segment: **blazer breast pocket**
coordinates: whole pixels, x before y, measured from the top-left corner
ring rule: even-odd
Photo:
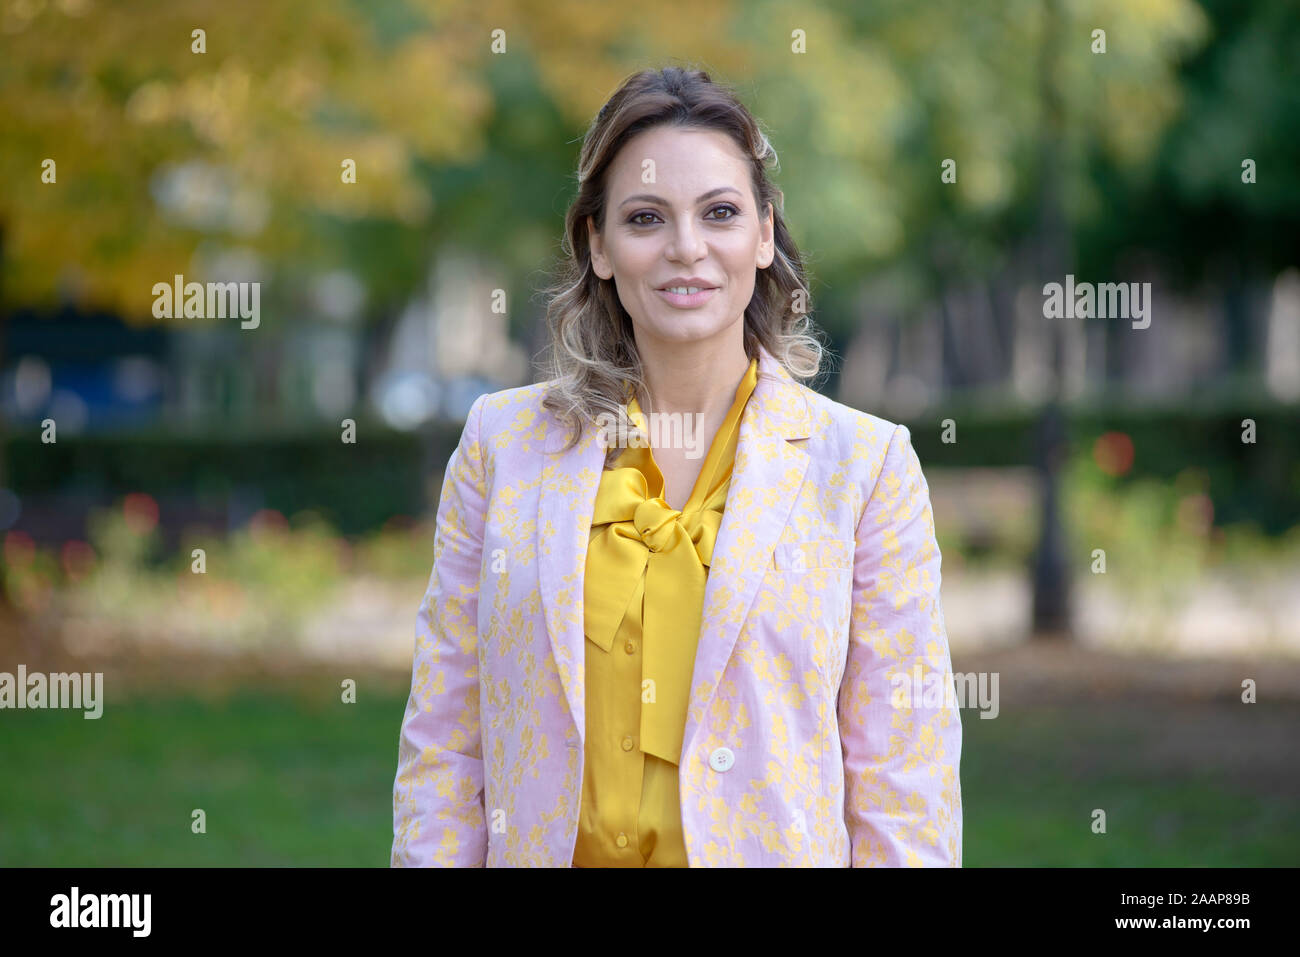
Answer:
[[[817,569],[852,569],[855,546],[855,540],[829,539],[778,543],[774,546],[772,568],[779,571],[798,572]]]

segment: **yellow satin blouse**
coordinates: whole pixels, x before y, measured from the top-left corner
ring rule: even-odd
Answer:
[[[678,769],[710,560],[730,484],[741,415],[757,380],[757,363],[753,360],[736,390],[734,402],[713,440],[690,497],[679,513],[663,499],[665,482],[649,448],[627,447],[601,477],[594,510],[584,585],[586,721],[585,763],[578,835],[572,864],[579,867],[688,867],[681,826]],[[629,401],[629,415],[644,426],[644,419],[634,398]]]

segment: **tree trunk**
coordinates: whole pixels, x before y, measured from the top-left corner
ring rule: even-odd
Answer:
[[[1063,374],[1063,338],[1058,324],[1064,319],[1050,319],[1052,392],[1038,420],[1035,462],[1041,486],[1041,519],[1039,544],[1033,559],[1033,585],[1032,633],[1035,638],[1071,638],[1069,569],[1066,557],[1068,550],[1060,500],[1060,470],[1067,449],[1065,421],[1061,397]],[[1060,144],[1065,133],[1064,109],[1054,70],[1061,57],[1061,23],[1060,0],[1045,0],[1043,36],[1038,66],[1042,114],[1040,149],[1040,217],[1036,244],[1039,281],[1063,281],[1072,259],[1071,244],[1062,204],[1062,161]]]

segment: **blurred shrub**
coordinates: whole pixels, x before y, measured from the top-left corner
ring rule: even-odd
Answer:
[[[247,525],[226,536],[204,528],[183,531],[184,548],[161,554],[156,505],[144,493],[135,493],[114,507],[93,510],[88,518],[89,542],[67,542],[61,547],[36,544],[23,532],[5,534],[1,573],[9,602],[22,614],[75,622],[77,633],[106,647],[122,641],[230,648],[292,646],[307,621],[332,609],[350,582],[366,579],[409,581],[416,595],[430,572],[433,540],[432,523],[391,522],[384,528],[351,543],[315,512],[298,513],[291,522],[274,510],[259,511]]]
[[[1097,439],[1110,432],[1129,437],[1133,452],[1131,467],[1110,487],[1118,489],[1152,480],[1168,482],[1190,469],[1199,470],[1203,489],[1211,501],[1216,524],[1252,523],[1267,536],[1282,535],[1300,523],[1300,411],[1293,407],[1263,402],[1230,409],[1189,406],[1139,408],[1121,403],[1071,410],[1068,431],[1070,459],[1093,458]],[[1031,411],[1010,411],[997,414],[973,412],[956,415],[958,442],[943,444],[940,420],[907,422],[923,467],[1021,466],[1034,464],[1036,414]],[[1249,418],[1256,424],[1256,444],[1242,443],[1242,421]],[[1133,495],[1151,497],[1152,491],[1138,488]],[[1173,508],[1171,497],[1163,507]],[[1153,500],[1145,508],[1157,508]]]
[[[341,442],[339,429],[305,433],[229,431],[198,434],[163,432],[61,436],[56,444],[43,445],[36,434],[10,434],[5,440],[8,485],[19,495],[61,493],[72,499],[108,502],[128,491],[147,493],[156,499],[187,498],[203,505],[223,507],[230,501],[252,502],[252,508],[272,509],[287,515],[314,509],[346,535],[379,529],[392,515],[420,515],[437,491],[425,482],[440,473],[460,437],[464,423],[438,423],[421,432],[399,432],[361,420],[355,445]]]
[[[426,579],[431,575],[436,524],[432,517],[424,521],[412,521],[404,519],[393,519],[386,523],[380,533],[367,536],[356,543],[354,553],[356,567],[376,577],[393,580]]]
[[[1071,564],[1076,575],[1089,575],[1095,548],[1105,550],[1108,574],[1122,573],[1125,588],[1142,588],[1196,582],[1206,571],[1227,566],[1243,578],[1300,559],[1300,522],[1280,535],[1268,536],[1255,521],[1219,522],[1210,470],[1188,465],[1169,480],[1146,477],[1127,479],[1106,474],[1091,455],[1079,454],[1070,458],[1062,483]]]

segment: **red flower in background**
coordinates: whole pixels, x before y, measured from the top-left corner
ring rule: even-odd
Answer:
[[[93,547],[86,542],[79,540],[70,540],[64,543],[61,555],[62,565],[65,573],[70,581],[78,581],[85,577],[93,568],[97,558]]]
[[[1111,476],[1122,476],[1130,470],[1134,460],[1134,447],[1131,439],[1126,433],[1112,431],[1103,434],[1094,442],[1093,453],[1094,461],[1101,470]]]
[[[15,567],[24,567],[32,561],[35,553],[35,547],[33,539],[25,532],[13,530],[6,533],[4,541],[4,557],[6,564]]]
[[[157,503],[150,495],[143,493],[132,493],[126,496],[123,506],[124,516],[128,526],[135,534],[142,535],[148,534],[157,526],[159,518],[159,508]]]
[[[256,539],[287,533],[289,529],[289,523],[287,519],[280,511],[272,509],[263,509],[255,513],[250,520],[249,527],[250,531]]]

